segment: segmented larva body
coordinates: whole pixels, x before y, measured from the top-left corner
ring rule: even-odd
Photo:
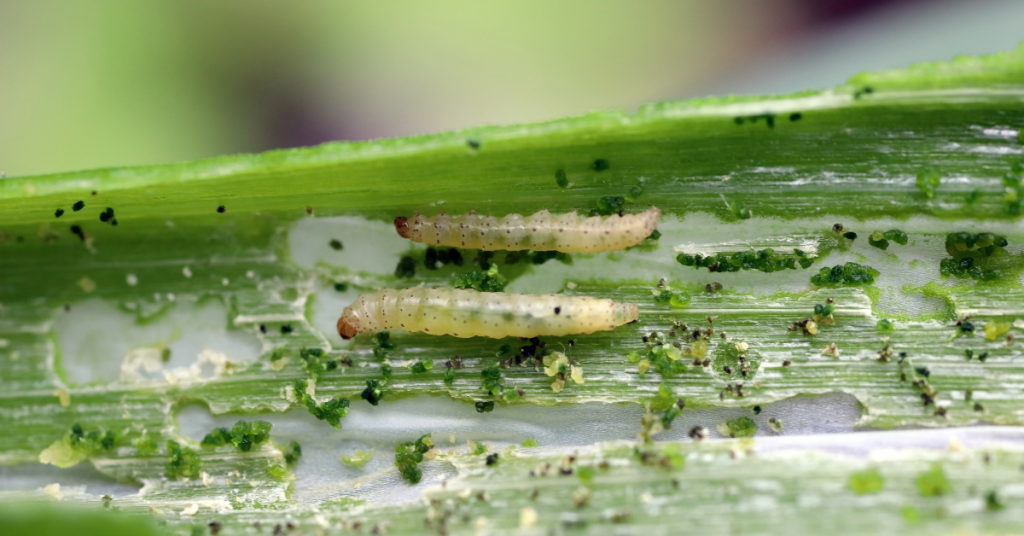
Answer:
[[[611,329],[638,319],[637,305],[630,303],[618,303],[608,299],[558,295],[530,295],[480,292],[471,290],[414,287],[400,290],[389,289],[359,296],[353,304],[345,309],[337,324],[338,331],[342,338],[349,339],[361,332],[398,329],[465,338],[479,336],[495,338],[513,337],[558,336],[572,334],[584,334]]]
[[[501,218],[477,215],[473,212],[459,216],[450,216],[443,213],[430,217],[417,214],[411,219],[399,216],[394,222],[398,234],[413,241],[436,245],[471,249],[557,251],[568,253],[585,252],[591,253],[619,250],[638,244],[653,233],[662,214],[658,208],[653,207],[643,213],[582,218],[575,211],[557,216],[543,210],[530,216],[512,214]]]

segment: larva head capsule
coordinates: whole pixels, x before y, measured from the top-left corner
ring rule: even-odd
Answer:
[[[337,329],[340,336],[346,340],[350,339],[360,332],[356,315],[350,314],[347,309],[337,322]]]
[[[394,223],[396,230],[400,236],[404,238],[409,239],[411,235],[411,230],[406,217],[400,216],[395,218]]]
[[[637,305],[632,303],[615,302],[613,310],[613,320],[616,325],[623,325],[634,321],[638,319],[639,313]]]

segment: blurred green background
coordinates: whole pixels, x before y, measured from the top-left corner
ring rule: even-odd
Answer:
[[[476,125],[540,121],[607,107],[633,110],[644,102],[731,93],[775,93],[834,86],[858,71],[1011,49],[1024,38],[1024,2],[1017,0],[928,1],[901,0],[553,1],[484,2],[467,0],[340,2],[301,0],[95,0],[0,0],[0,170],[9,176],[111,166],[157,163],[342,140],[411,135]]]

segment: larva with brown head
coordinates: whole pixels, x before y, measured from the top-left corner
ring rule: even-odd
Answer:
[[[338,321],[337,328],[342,338],[349,339],[359,333],[395,329],[465,338],[479,336],[495,338],[513,337],[558,336],[573,334],[585,334],[612,329],[638,319],[638,307],[631,303],[619,303],[609,299],[552,294],[548,295],[533,295],[492,293],[452,289],[415,287],[401,290],[389,289],[359,296],[353,304],[345,309]]]
[[[412,218],[398,217],[394,222],[396,230],[401,237],[417,242],[468,249],[557,251],[567,253],[586,252],[591,253],[620,250],[640,243],[656,229],[661,213],[656,206],[642,213],[581,218],[575,211],[560,215],[553,215],[546,210],[527,216],[512,214],[501,218],[477,215],[473,212],[459,216],[450,216],[443,213],[430,217],[417,214]]]

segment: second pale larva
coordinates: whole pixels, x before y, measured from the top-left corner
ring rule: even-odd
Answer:
[[[417,242],[468,249],[558,251],[568,253],[613,251],[636,245],[652,234],[662,214],[658,208],[652,207],[644,213],[580,218],[576,211],[556,216],[544,210],[529,216],[513,214],[501,218],[477,215],[473,213],[457,216],[450,216],[443,213],[430,217],[417,214],[412,218],[398,217],[394,222],[397,232],[403,237]]]
[[[389,289],[362,295],[350,306],[345,309],[337,324],[338,331],[342,338],[349,339],[359,333],[391,329],[399,329],[460,337],[484,336],[493,338],[549,336],[584,334],[611,329],[636,320],[638,316],[637,305],[630,303],[618,303],[609,299],[556,295],[531,295],[477,292],[478,291],[415,287],[401,290]]]

